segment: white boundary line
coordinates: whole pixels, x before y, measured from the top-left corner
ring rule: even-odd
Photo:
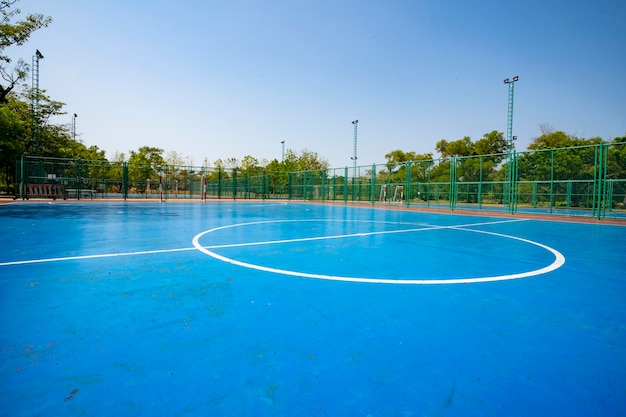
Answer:
[[[354,282],[390,284],[420,284],[424,285],[447,284],[461,284],[519,279],[544,274],[560,268],[565,262],[564,256],[556,250],[546,245],[523,238],[492,232],[468,229],[470,227],[524,221],[528,219],[505,220],[450,226],[435,226],[427,225],[417,228],[395,230],[302,238],[217,245],[203,247],[199,243],[200,237],[213,232],[229,228],[265,224],[295,222],[358,222],[396,224],[411,224],[413,223],[355,220],[303,219],[305,220],[281,220],[263,221],[226,225],[204,231],[196,235],[193,239],[193,247],[133,252],[89,255],[16,261],[0,263],[0,267],[6,266],[93,259],[115,257],[146,255],[197,250],[221,261],[248,268],[279,274],[309,278]],[[314,274],[286,270],[247,263],[228,258],[208,249],[213,249],[289,243],[343,238],[362,237],[374,235],[428,231],[440,229],[451,229],[477,233],[481,233],[515,240],[537,246],[550,252],[555,256],[554,262],[546,267],[531,271],[515,274],[486,277],[451,279],[404,279],[400,280],[377,278],[364,278]]]
[[[253,225],[286,222],[294,222],[329,221],[322,219],[315,220],[280,220],[243,223],[218,227],[200,233],[194,237],[192,241],[195,248],[204,253],[216,259],[242,267],[280,274],[307,278],[364,283],[425,285],[450,284],[463,284],[509,280],[531,277],[551,272],[561,267],[565,262],[565,257],[558,251],[546,245],[523,238],[492,232],[468,229],[468,227],[523,221],[527,219],[504,220],[493,222],[488,222],[451,226],[431,226],[415,229],[407,229],[392,231],[374,232],[332,236],[246,243],[229,245],[209,246],[204,247],[200,245],[199,240],[204,235],[223,229]],[[364,278],[318,274],[313,274],[268,267],[239,261],[218,254],[208,249],[227,247],[248,246],[264,244],[272,244],[353,237],[357,237],[380,234],[428,231],[426,230],[450,229],[487,234],[519,241],[540,247],[550,252],[555,256],[555,260],[548,266],[535,270],[521,273],[497,276],[451,279],[402,279]],[[357,220],[357,222],[367,222],[369,221]]]
[[[177,249],[170,249],[146,251],[142,251],[122,253],[98,254],[90,255],[76,256],[53,258],[46,258],[31,260],[16,261],[0,263],[0,267],[4,266],[21,265],[42,263],[57,262],[77,260],[81,260],[102,258],[117,257],[128,256],[145,255],[186,251],[195,250],[195,248],[179,248]]]

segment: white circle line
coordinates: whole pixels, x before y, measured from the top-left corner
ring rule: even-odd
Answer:
[[[201,245],[198,240],[203,236],[216,231],[234,227],[262,224],[285,222],[320,221],[322,220],[275,220],[227,225],[207,230],[196,235],[192,241],[194,248],[214,258],[224,262],[243,267],[267,272],[299,277],[350,282],[388,284],[419,285],[464,284],[490,282],[526,278],[544,274],[560,268],[565,262],[565,257],[558,251],[548,246],[531,240],[499,233],[469,229],[465,228],[474,225],[448,226],[433,227],[421,229],[408,229],[412,231],[443,229],[453,229],[492,235],[516,240],[537,246],[546,250],[554,255],[555,259],[550,265],[536,270],[513,274],[485,277],[446,279],[401,279],[363,278],[306,273],[262,266],[235,260],[218,254]],[[290,240],[293,241],[306,241],[306,238]],[[320,237],[307,239],[319,241]],[[282,241],[272,241],[267,243],[277,243]],[[490,223],[480,223],[481,226]],[[359,235],[344,235],[352,237]],[[494,223],[502,223],[502,220]],[[228,245],[218,245],[223,247]]]

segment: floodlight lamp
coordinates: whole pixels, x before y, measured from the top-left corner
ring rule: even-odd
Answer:
[[[78,117],[76,113],[74,113],[74,118],[77,118]]]
[[[38,59],[43,59],[44,57],[41,52],[37,49],[36,51],[36,55]]]
[[[356,121],[352,121],[352,124],[357,124],[358,122],[358,120],[354,120]]]
[[[504,79],[504,84],[508,84],[509,82],[509,78],[505,78],[507,79]]]
[[[512,139],[514,141],[518,140],[517,139],[517,136],[513,136]]]
[[[513,77],[513,81],[515,81],[515,82],[519,80],[519,78],[517,75]]]

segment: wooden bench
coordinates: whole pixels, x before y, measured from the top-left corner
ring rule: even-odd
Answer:
[[[36,198],[51,198],[55,200],[59,197],[65,199],[66,197],[65,191],[63,185],[57,184],[27,184],[26,193],[25,199]]]

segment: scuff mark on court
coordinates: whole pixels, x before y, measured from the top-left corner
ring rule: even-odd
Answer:
[[[455,395],[456,389],[456,378],[453,382],[453,384],[449,393],[447,397],[444,399],[443,406],[446,408],[450,407],[453,401]]]

